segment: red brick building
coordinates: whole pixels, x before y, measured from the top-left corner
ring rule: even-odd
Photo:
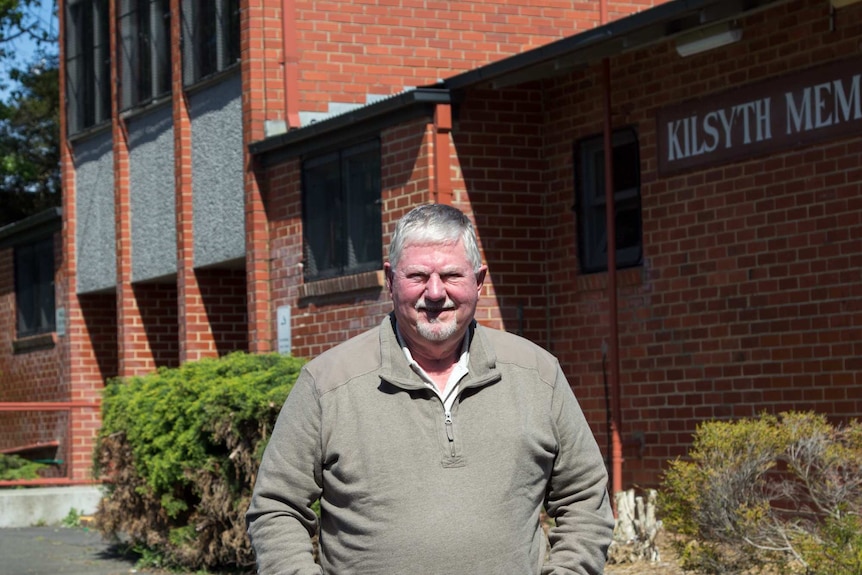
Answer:
[[[379,322],[390,308],[381,273],[388,238],[398,217],[419,202],[451,202],[474,217],[489,273],[477,320],[536,340],[559,357],[620,485],[655,485],[666,461],[685,452],[698,421],[811,408],[842,420],[862,414],[862,173],[858,164],[862,150],[862,4],[836,0],[670,1],[651,8],[633,3],[473,2],[417,7],[407,2],[326,3],[257,1],[61,2],[66,109],[63,130],[66,378],[75,398],[95,399],[105,379],[241,349],[311,356]],[[90,443],[81,429],[73,474],[84,477]],[[608,181],[614,200],[614,218],[607,219]],[[144,49],[133,41],[143,29],[150,41]],[[96,34],[80,34],[92,22]]]
[[[352,154],[362,138],[379,146],[383,237],[387,238],[397,218],[411,206],[424,201],[449,201],[470,213],[477,224],[490,273],[478,320],[526,335],[557,354],[607,455],[623,469],[617,486],[657,484],[666,460],[684,454],[698,422],[789,410],[816,410],[842,420],[862,414],[862,198],[859,139],[862,6],[802,1],[740,3],[672,2],[522,54],[471,70],[345,117],[250,145],[262,168],[271,238],[273,307],[291,308],[294,352],[309,356],[375,323],[388,305],[377,270],[327,280],[309,266],[309,245],[320,239],[301,228],[317,178],[315,161],[327,153]],[[604,139],[606,128],[613,151],[617,273],[608,274]],[[610,420],[618,421],[619,443],[613,442]]]

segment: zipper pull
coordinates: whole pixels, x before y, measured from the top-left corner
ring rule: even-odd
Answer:
[[[447,410],[445,413],[445,418],[444,420],[447,437],[450,443],[455,441],[454,440],[453,423],[451,413]]]

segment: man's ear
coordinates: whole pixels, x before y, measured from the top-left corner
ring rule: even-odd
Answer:
[[[392,277],[393,271],[389,262],[384,262],[383,267],[384,267],[384,271],[387,290],[391,293],[392,289]]]
[[[484,265],[476,272],[477,290],[481,290],[482,286],[483,286],[487,271],[487,265]]]

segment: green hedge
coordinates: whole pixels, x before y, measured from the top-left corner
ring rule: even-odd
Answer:
[[[101,532],[125,542],[148,558],[151,564],[197,569],[242,569],[253,565],[253,554],[245,532],[244,517],[262,451],[279,411],[303,365],[303,360],[274,354],[258,355],[235,353],[219,359],[205,359],[173,369],[162,368],[150,375],[110,381],[103,393],[102,423],[95,451],[95,468],[107,480],[108,492],[95,517]]]

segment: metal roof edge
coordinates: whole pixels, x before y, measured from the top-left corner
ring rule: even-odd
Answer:
[[[746,14],[765,7],[778,4],[787,0],[672,0],[597,27],[491,63],[481,67],[445,79],[442,84],[453,91],[465,89],[523,71],[528,68],[545,64],[559,58],[572,55],[616,40],[622,42],[626,37],[659,25],[670,24],[687,16],[698,15],[699,25],[684,29],[672,30],[671,34],[666,33],[660,37],[652,37],[651,42],[667,39],[685,31]],[[638,44],[629,44],[623,48],[629,50],[650,42],[643,41]],[[614,52],[623,52],[622,47]]]
[[[404,116],[396,114],[415,107],[421,110],[427,105],[452,103],[449,90],[441,87],[423,87],[412,89],[315,123],[249,144],[249,150],[252,155],[260,155],[317,140],[336,133],[349,127],[376,121],[387,123],[394,123]]]
[[[58,207],[53,207],[7,225],[0,228],[0,247],[9,247],[58,231],[62,228],[62,209]]]

